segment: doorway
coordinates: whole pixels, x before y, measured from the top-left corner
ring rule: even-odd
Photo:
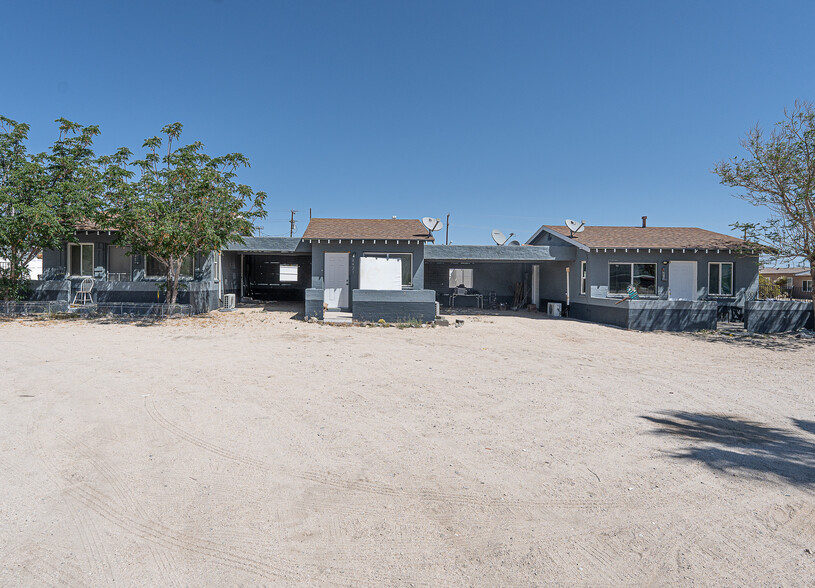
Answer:
[[[324,301],[329,309],[345,309],[349,307],[349,252],[325,252],[324,257]]]
[[[697,274],[695,261],[670,261],[669,266],[669,299],[676,300],[688,300],[692,301],[697,299]]]

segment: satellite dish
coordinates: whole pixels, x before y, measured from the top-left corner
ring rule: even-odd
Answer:
[[[509,237],[507,237],[499,230],[495,229],[490,233],[493,239],[497,245],[501,246],[507,243],[507,241],[515,234],[511,232]]]
[[[519,241],[517,240],[513,240],[509,242],[509,245],[514,246],[519,246],[521,245]]]
[[[570,231],[571,234],[570,237],[574,237],[574,234],[579,233],[584,231],[585,221],[580,221],[580,223],[570,219],[565,220],[565,224]]]
[[[438,230],[442,228],[442,223],[440,219],[429,217],[425,217],[422,219],[422,223],[428,231],[433,232]]]

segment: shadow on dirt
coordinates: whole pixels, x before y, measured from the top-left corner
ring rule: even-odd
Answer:
[[[701,462],[712,469],[730,474],[759,479],[777,478],[797,485],[807,486],[815,484],[815,440],[801,435],[798,431],[773,427],[727,415],[705,414],[676,411],[663,413],[658,416],[641,416],[655,425],[654,434],[681,438],[691,443],[683,450],[670,454],[674,458]],[[815,435],[815,422],[792,419],[792,423],[801,431],[809,435]]]

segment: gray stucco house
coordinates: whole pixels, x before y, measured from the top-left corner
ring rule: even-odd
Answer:
[[[433,321],[437,306],[508,306],[520,299],[546,312],[552,302],[562,315],[635,329],[691,330],[716,327],[716,319],[744,309],[746,300],[755,299],[758,289],[758,252],[744,252],[745,243],[737,238],[696,228],[590,226],[575,234],[565,227],[544,225],[523,245],[488,246],[439,245],[417,219],[348,219],[312,218],[302,238],[248,237],[218,253],[204,253],[189,259],[180,302],[192,305],[195,313],[219,307],[225,294],[233,293],[239,299],[302,301],[305,316],[320,318],[341,314],[354,320]],[[57,251],[44,252],[43,280],[35,283],[34,298],[69,300],[84,276],[95,278],[95,302],[162,303],[161,278],[153,262],[114,245],[115,233],[88,226],[77,231],[76,240]],[[635,287],[639,300],[625,300],[628,285]]]

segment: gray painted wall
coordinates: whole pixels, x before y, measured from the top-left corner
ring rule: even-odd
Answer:
[[[375,243],[367,241],[363,244],[358,241],[337,243],[333,239],[331,243],[312,243],[311,288],[324,289],[324,252],[350,252],[350,287],[352,291],[359,288],[358,259],[365,253],[413,253],[413,266],[412,285],[411,290],[424,290],[424,244],[412,241],[410,246],[404,240],[397,244],[392,240],[388,240],[388,245],[379,239]]]
[[[391,291],[369,290],[355,290],[353,294],[354,302],[352,310],[353,319],[363,321],[377,321],[382,319],[388,322],[406,322],[414,319],[420,322],[430,322],[435,320],[435,292],[431,290],[413,290]]]
[[[638,300],[634,301],[626,301],[616,304],[608,299],[588,304],[574,301],[570,306],[569,312],[572,318],[616,326],[628,329],[644,331],[693,331],[716,328],[717,320],[717,303],[709,301]]]
[[[803,327],[813,328],[812,302],[778,301],[751,301],[746,304],[744,317],[745,327],[749,332],[760,333],[770,333],[795,331]]]

